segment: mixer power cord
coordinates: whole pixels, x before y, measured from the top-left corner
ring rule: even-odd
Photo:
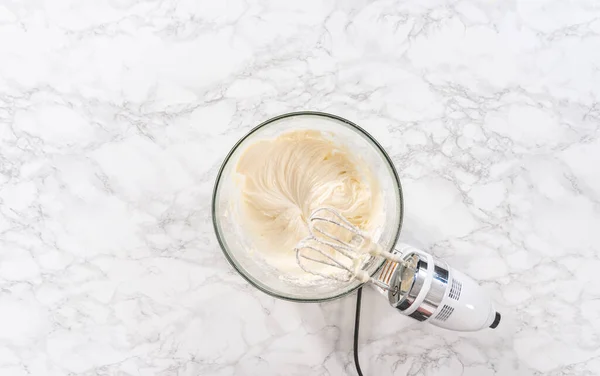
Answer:
[[[355,367],[357,372],[359,376],[363,376],[359,361],[358,354],[358,347],[359,329],[360,317],[362,294],[362,286],[357,290],[356,311],[355,316],[354,333],[353,350]]]

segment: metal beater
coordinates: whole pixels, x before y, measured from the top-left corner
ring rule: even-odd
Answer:
[[[371,277],[362,267],[370,257],[383,257],[393,262],[399,263],[407,267],[411,266],[398,254],[384,252],[378,244],[371,241],[371,239],[336,210],[327,206],[314,210],[308,219],[310,236],[299,242],[296,248],[296,256],[299,266],[306,272],[343,282],[348,282],[354,278],[362,282],[370,282],[385,290],[395,289],[377,279]],[[313,262],[330,266],[345,270],[347,274],[323,273],[315,265],[311,265]]]

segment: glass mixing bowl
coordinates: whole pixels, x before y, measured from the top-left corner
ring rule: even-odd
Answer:
[[[375,239],[385,251],[390,252],[395,245],[400,232],[403,215],[402,192],[399,178],[390,158],[374,138],[356,124],[337,116],[325,113],[313,112],[296,112],[281,115],[266,121],[256,127],[236,143],[225,159],[218,173],[213,193],[212,210],[213,224],[218,241],[226,257],[233,267],[251,284],[262,291],[276,297],[293,301],[314,302],[338,298],[351,292],[362,284],[356,280],[345,283],[324,279],[307,286],[282,278],[278,270],[270,267],[254,254],[252,241],[236,219],[240,200],[240,188],[236,181],[236,168],[239,158],[248,146],[259,140],[275,138],[283,133],[295,130],[318,130],[339,145],[344,146],[358,155],[367,165],[379,184],[382,200],[383,220]],[[371,260],[364,269],[373,276],[385,261],[380,258]]]

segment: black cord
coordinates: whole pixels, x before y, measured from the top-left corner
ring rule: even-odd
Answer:
[[[355,315],[354,334],[354,343],[353,345],[354,361],[357,372],[359,376],[363,376],[360,366],[359,362],[358,353],[358,341],[359,333],[360,313],[361,309],[362,291],[362,286],[357,290],[356,311]]]

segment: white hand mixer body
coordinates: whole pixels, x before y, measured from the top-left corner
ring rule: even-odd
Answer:
[[[489,327],[496,328],[501,318],[488,295],[474,280],[440,260],[427,253],[405,245],[401,245],[391,253],[385,252],[367,236],[334,209],[330,208],[321,208],[314,211],[309,218],[310,237],[300,242],[296,248],[297,263],[304,271],[340,281],[349,281],[354,278],[362,282],[370,282],[376,285],[383,294],[387,296],[389,303],[403,314],[420,321],[425,321],[439,327],[457,331],[475,331]],[[372,257],[383,257],[387,260],[376,277],[370,277],[363,269],[364,264]],[[345,270],[346,274],[324,274],[315,263],[327,265]]]

